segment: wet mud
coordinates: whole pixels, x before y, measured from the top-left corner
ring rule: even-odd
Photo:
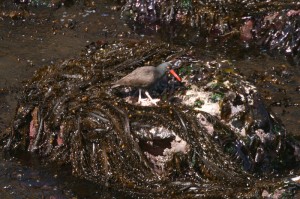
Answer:
[[[80,56],[80,52],[91,42],[103,39],[122,37],[130,30],[119,20],[118,12],[113,12],[113,4],[108,1],[101,1],[96,10],[91,8],[87,8],[76,6],[69,8],[65,7],[55,10],[46,7],[30,8],[29,14],[20,19],[15,19],[8,15],[13,11],[19,12],[18,6],[8,5],[4,4],[1,8],[2,13],[0,26],[1,44],[1,53],[0,57],[1,61],[1,72],[0,77],[2,109],[1,113],[1,129],[5,128],[10,123],[16,102],[17,95],[16,94],[24,81],[33,76],[35,70],[44,65],[53,63],[63,59]]]

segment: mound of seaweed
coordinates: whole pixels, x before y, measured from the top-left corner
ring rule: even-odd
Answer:
[[[264,190],[271,192],[284,185],[282,178],[277,178],[296,168],[299,161],[299,143],[287,134],[283,125],[267,111],[259,94],[254,87],[237,74],[231,66],[216,62],[205,63],[196,58],[192,51],[174,46],[149,42],[121,41],[110,43],[99,41],[89,45],[80,58],[67,60],[38,70],[32,79],[25,86],[9,137],[6,142],[6,148],[8,152],[29,151],[38,155],[45,163],[52,162],[71,165],[73,175],[126,192],[136,197],[162,197],[167,196],[180,197],[249,197],[262,196]],[[133,92],[123,89],[115,90],[111,89],[111,83],[139,66],[146,65],[157,65],[165,61],[173,63],[184,80],[182,84],[175,83],[171,78],[163,81],[151,95],[161,99],[158,106],[143,106],[126,100]],[[286,185],[283,192],[290,194],[299,187],[292,181],[288,181],[292,186]]]

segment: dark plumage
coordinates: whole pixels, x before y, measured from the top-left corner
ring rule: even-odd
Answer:
[[[180,77],[171,69],[170,71],[170,65],[172,65],[168,62],[166,62],[161,64],[156,67],[152,66],[146,66],[140,67],[136,69],[124,77],[112,84],[115,84],[111,87],[114,88],[120,86],[126,86],[135,87],[139,88],[139,103],[141,99],[141,88],[142,88],[146,89],[150,87],[160,80],[167,72],[169,72],[179,81],[181,81]],[[152,103],[156,104],[152,99],[147,91],[145,93]]]

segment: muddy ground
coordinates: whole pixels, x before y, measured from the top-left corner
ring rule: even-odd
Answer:
[[[8,127],[12,118],[15,109],[18,92],[26,79],[31,78],[35,70],[44,65],[49,65],[58,61],[75,57],[80,56],[81,52],[87,45],[93,41],[117,38],[128,37],[130,31],[126,25],[120,21],[119,16],[118,7],[108,1],[102,1],[93,8],[87,8],[82,6],[62,7],[58,9],[53,9],[45,7],[33,8],[31,7],[29,12],[22,15],[23,19],[17,19],[13,16],[16,9],[18,13],[19,9],[8,7],[2,7],[0,18],[0,98],[1,105],[0,126],[1,130]]]

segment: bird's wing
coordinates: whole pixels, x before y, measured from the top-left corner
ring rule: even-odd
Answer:
[[[156,72],[155,67],[151,66],[147,66],[139,68],[138,68],[126,76],[114,83],[116,84],[114,85],[136,86],[137,87],[146,87],[150,85],[155,81],[157,73],[156,75]]]

